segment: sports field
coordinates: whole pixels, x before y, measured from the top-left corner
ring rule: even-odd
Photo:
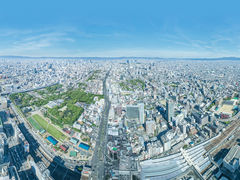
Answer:
[[[36,130],[40,131],[42,128],[32,117],[28,117],[30,118],[27,118],[30,123]]]
[[[49,123],[39,115],[37,114],[36,114],[32,116],[34,120],[36,120],[38,124],[42,127],[50,134],[55,138],[58,140],[63,141],[66,137],[66,136],[52,125],[51,124],[47,124]]]
[[[219,108],[218,111],[219,114],[222,113],[232,114],[233,112],[232,108],[233,110],[233,105],[229,105],[223,104],[225,105],[221,105],[223,106]]]

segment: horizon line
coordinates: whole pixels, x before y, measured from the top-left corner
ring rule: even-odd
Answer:
[[[0,58],[108,58],[112,59],[121,58],[140,58],[157,59],[217,59],[226,59],[224,60],[231,59],[239,59],[240,61],[240,55],[239,57],[235,56],[230,56],[212,57],[169,57],[151,56],[31,56],[7,55],[0,55]]]

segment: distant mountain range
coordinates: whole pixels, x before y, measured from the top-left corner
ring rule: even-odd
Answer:
[[[211,60],[209,61],[216,60],[232,60],[236,61],[240,60],[240,57],[228,57],[210,58],[170,58],[152,57],[46,57],[40,57],[22,56],[0,56],[0,58],[13,59],[49,59],[47,58],[56,59],[82,59],[91,60],[89,59],[96,60],[107,60],[116,59],[121,60],[119,59],[132,60],[150,59],[153,60],[205,60],[203,61]]]

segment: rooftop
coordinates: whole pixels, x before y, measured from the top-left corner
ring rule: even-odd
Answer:
[[[233,163],[235,159],[239,159],[240,157],[240,146],[238,145],[236,145],[232,147],[224,159],[224,161],[230,164],[232,164]]]
[[[77,156],[77,152],[75,151],[70,151],[70,157],[76,157]]]
[[[127,108],[126,115],[128,119],[138,119],[139,117],[139,107],[137,106],[129,106],[131,105],[127,106]]]

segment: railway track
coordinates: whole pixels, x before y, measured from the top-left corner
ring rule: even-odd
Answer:
[[[240,125],[240,120],[239,122],[237,117],[237,120],[232,121],[232,122],[227,129],[223,132],[222,132],[220,136],[216,138],[205,147],[206,151],[210,152],[210,153],[214,151],[225,141],[226,141],[226,140]]]

